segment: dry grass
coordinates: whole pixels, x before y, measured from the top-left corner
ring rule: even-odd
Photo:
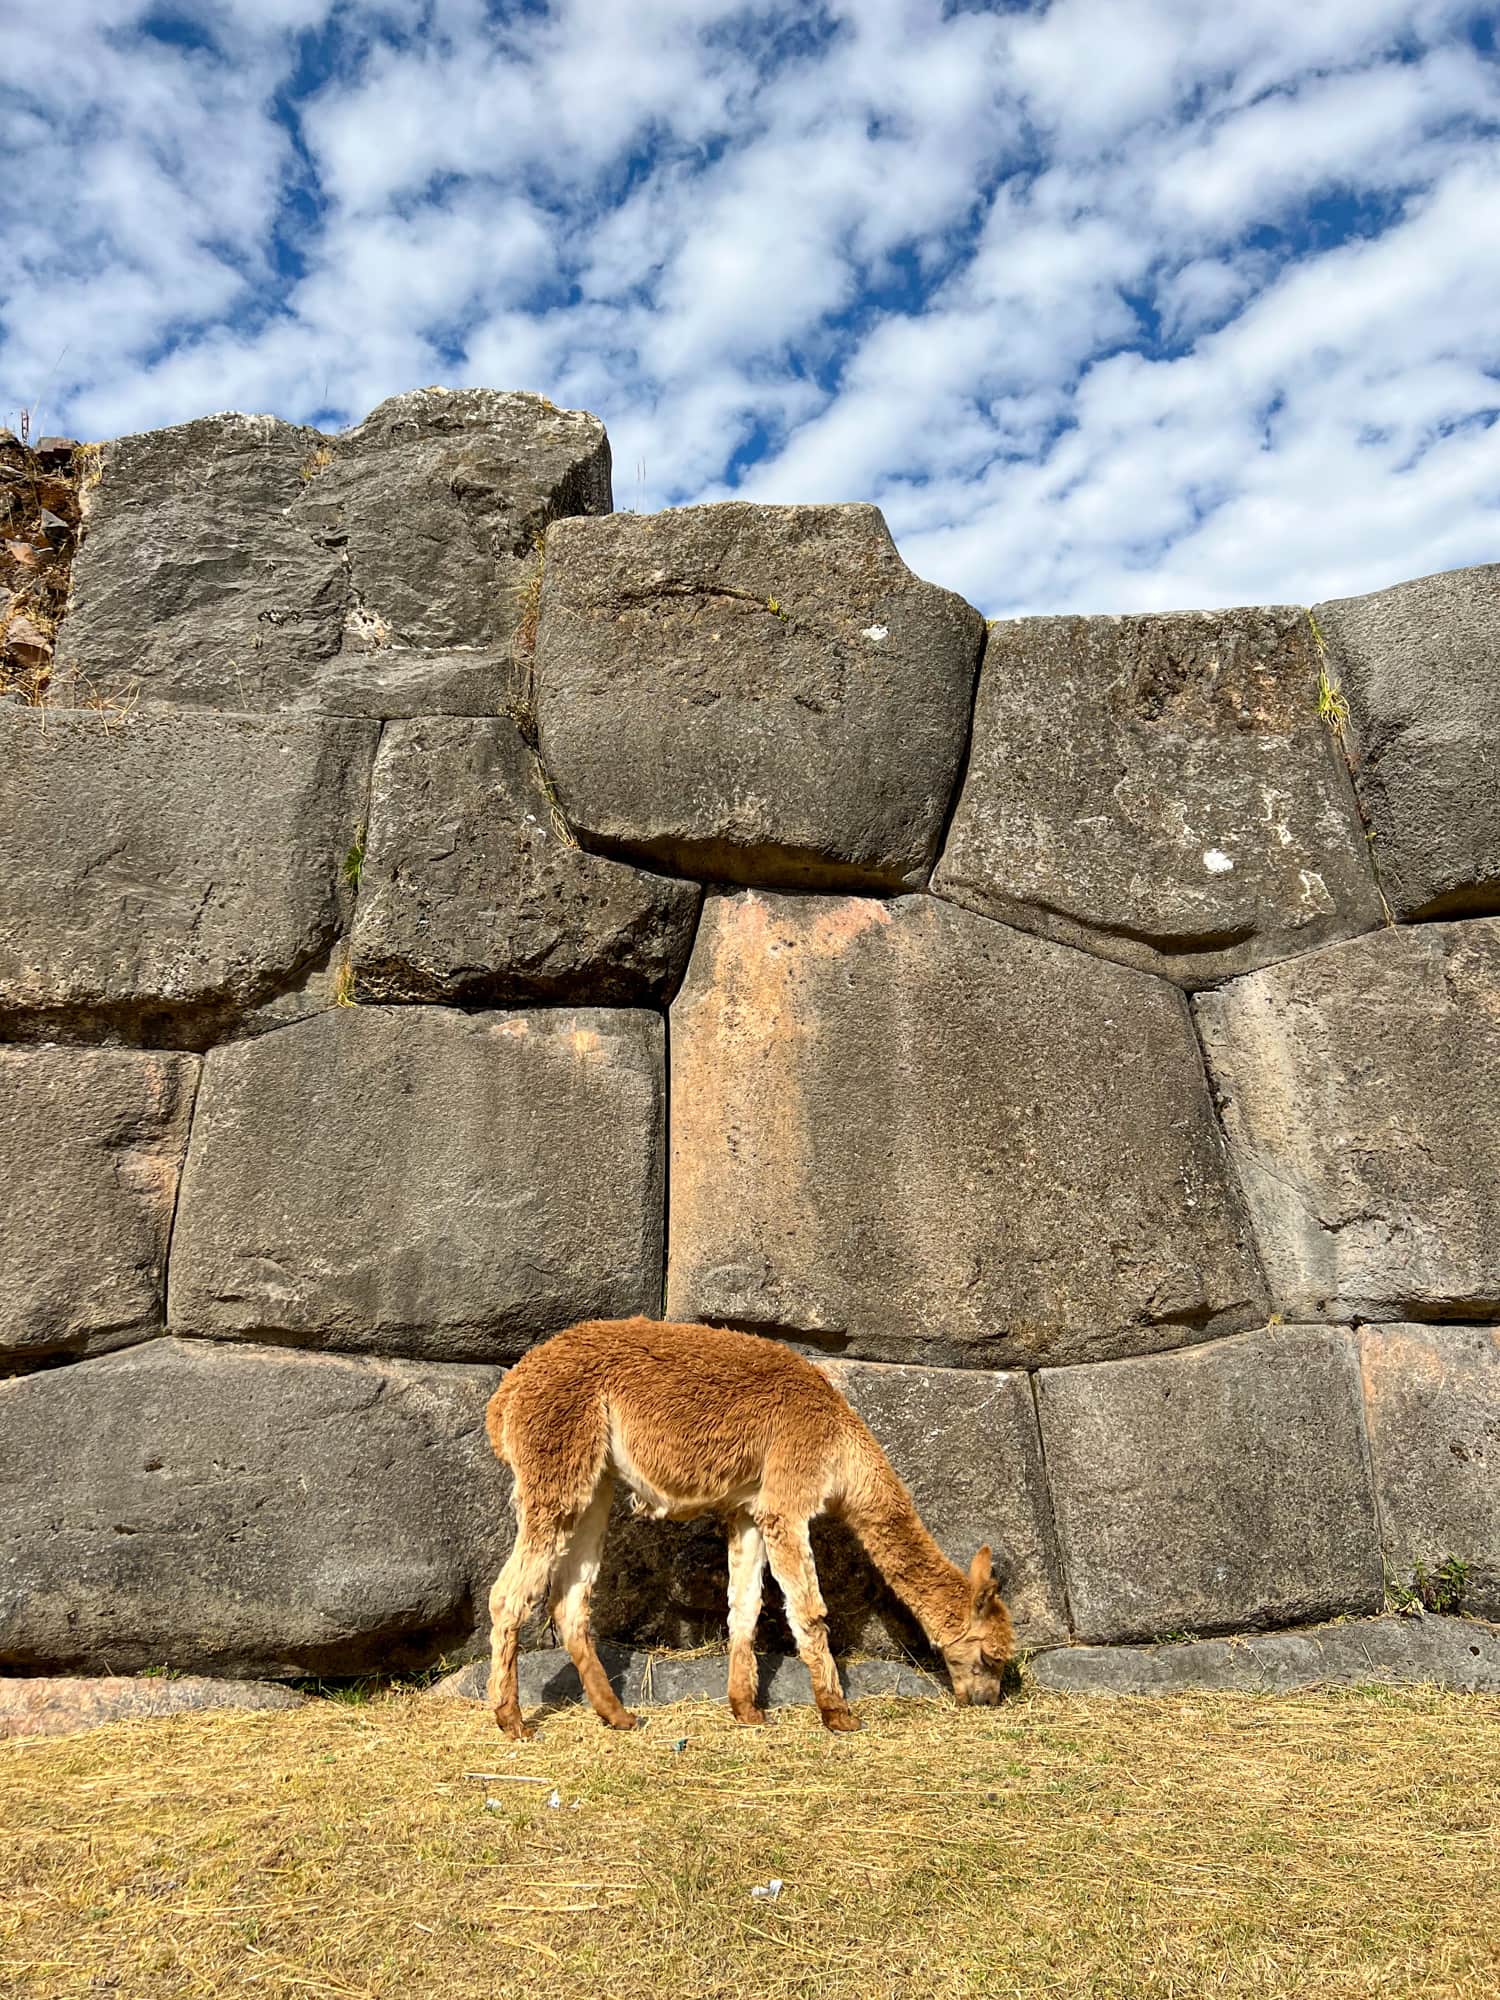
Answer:
[[[782,1711],[768,1731],[736,1731],[721,1707],[696,1703],[654,1712],[647,1730],[621,1738],[576,1711],[552,1718],[535,1744],[506,1745],[479,1708],[409,1695],[283,1713],[192,1716],[115,1726],[84,1737],[0,1745],[0,1990],[17,2000],[240,1994],[393,2000],[397,1997],[744,2000],[950,2000],[950,1996],[1229,1996],[1491,1996],[1500,1990],[1499,1703],[1438,1692],[1363,1692],[1326,1696],[1085,1702],[1032,1695],[999,1711],[958,1711],[940,1702],[864,1702],[865,1733],[836,1740],[805,1710]],[[470,1771],[542,1778],[545,1784],[469,1780]],[[775,1902],[750,1896],[773,1876],[786,1884]]]

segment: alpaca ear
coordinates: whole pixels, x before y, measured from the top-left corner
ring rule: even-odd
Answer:
[[[969,1573],[969,1580],[972,1592],[976,1600],[985,1594],[986,1587],[993,1585],[992,1555],[990,1547],[986,1545],[978,1550],[971,1563]]]

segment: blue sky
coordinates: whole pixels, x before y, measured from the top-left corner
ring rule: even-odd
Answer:
[[[8,95],[1,205],[0,412],[39,404],[44,427],[103,437],[233,407],[339,428],[392,392],[433,382],[533,389],[604,418],[614,444],[616,505],[644,508],[714,499],[875,500],[911,566],[997,614],[1311,600],[1500,556],[1500,76],[1491,11],[1431,0],[1061,0],[1009,8],[940,0],[838,0],[793,7],[696,0],[157,0],[66,0],[63,9],[8,9],[0,33]]]

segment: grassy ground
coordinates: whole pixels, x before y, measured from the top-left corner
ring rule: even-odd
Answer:
[[[538,2000],[790,2000],[949,2000],[949,1996],[1228,1996],[1483,1996],[1500,1994],[1500,1701],[1431,1692],[1364,1691],[1326,1696],[1091,1701],[1029,1695],[998,1711],[960,1711],[940,1702],[864,1702],[861,1736],[826,1736],[807,1710],[780,1711],[766,1731],[737,1731],[718,1705],[654,1710],[646,1730],[618,1737],[576,1711],[551,1718],[535,1743],[506,1745],[479,1708],[407,1694],[281,1713],[193,1715],[0,1746],[0,1991],[10,2000],[227,1995],[465,2000],[524,1993]],[[774,1876],[785,1884],[775,1901],[750,1894]]]

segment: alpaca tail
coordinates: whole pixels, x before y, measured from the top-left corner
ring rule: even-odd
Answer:
[[[504,1438],[504,1420],[507,1405],[514,1380],[514,1370],[508,1370],[501,1383],[490,1399],[486,1409],[485,1427],[493,1451],[503,1464],[510,1461]]]

